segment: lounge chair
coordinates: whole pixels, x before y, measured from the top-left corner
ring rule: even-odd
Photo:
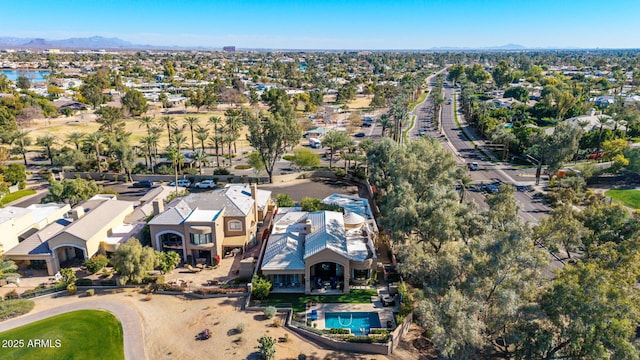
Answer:
[[[318,320],[318,317],[317,310],[313,309],[315,310],[312,310],[310,316],[310,320],[314,321]]]

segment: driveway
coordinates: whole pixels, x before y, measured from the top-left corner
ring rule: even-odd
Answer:
[[[145,359],[144,338],[140,317],[137,312],[126,305],[121,303],[98,299],[84,298],[84,300],[74,303],[68,304],[19,317],[0,323],[0,332],[8,330],[50,317],[73,311],[89,309],[96,309],[105,310],[111,313],[118,318],[122,325],[123,331],[125,359],[131,360]]]

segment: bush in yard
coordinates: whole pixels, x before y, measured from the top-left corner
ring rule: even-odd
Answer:
[[[224,168],[215,168],[213,174],[216,175],[230,175],[230,171]]]
[[[77,290],[77,286],[74,284],[70,284],[66,286],[68,287],[66,288],[70,295],[71,294],[75,294]]]
[[[264,310],[264,314],[267,319],[270,319],[274,317],[277,311],[277,309],[273,306],[267,306]]]
[[[276,203],[278,207],[292,207],[294,206],[294,202],[289,194],[277,194],[276,197]]]
[[[236,327],[235,329],[238,334],[239,334],[243,333],[246,327],[246,324],[244,323],[239,323]]]
[[[75,284],[77,285],[75,286],[91,286],[93,285],[93,281],[91,279],[87,278],[81,278],[77,280],[76,280]]]
[[[252,296],[254,299],[261,300],[266,299],[269,295],[272,284],[265,278],[259,276],[255,276],[252,281]]]
[[[103,255],[95,255],[88,259],[86,260],[84,264],[88,271],[93,274],[96,273],[103,268],[108,264],[108,259]]]
[[[85,291],[85,295],[91,297],[89,296],[93,296],[95,294],[95,290],[93,289],[89,289]]]
[[[259,345],[256,347],[259,351],[262,356],[265,360],[270,360],[274,358],[276,349],[275,348],[276,340],[269,336],[265,335],[258,340]]]
[[[303,211],[308,211],[312,212],[319,211],[322,209],[323,205],[320,198],[303,197],[301,200],[300,204]]]
[[[77,278],[73,269],[69,268],[64,268],[60,270],[60,274],[62,275],[62,281],[67,284],[74,284],[77,279]]]
[[[306,355],[301,353],[301,354],[298,355],[297,359],[300,360],[306,360],[307,358],[307,356]]]

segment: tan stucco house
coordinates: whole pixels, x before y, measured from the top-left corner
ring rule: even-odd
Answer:
[[[297,208],[280,208],[274,218],[273,228],[266,245],[260,269],[261,273],[273,283],[273,292],[297,292],[325,294],[338,293],[349,293],[350,285],[365,282],[370,278],[377,265],[373,239],[376,232],[374,217],[368,217],[371,213],[366,199],[350,197],[343,199],[341,194],[334,194],[332,200],[341,199],[348,203],[359,205],[343,207],[344,213],[332,211],[307,212]],[[335,203],[327,200],[324,203]]]
[[[118,245],[131,237],[137,236],[142,228],[143,224],[125,224],[125,217],[133,212],[133,202],[117,200],[116,195],[96,195],[81,205],[77,206],[47,225],[4,253],[4,257],[14,261],[20,266],[24,267],[28,266],[46,268],[50,276],[54,275],[63,267],[81,264],[85,260],[99,252],[106,253],[114,251]]]
[[[172,200],[165,211],[163,202],[158,201],[154,202],[156,215],[149,223],[152,244],[156,250],[177,252],[186,263],[195,263],[212,264],[213,259],[219,260],[235,248],[243,251],[258,244],[258,238],[256,234],[258,223],[272,204],[270,191],[256,189],[255,185],[251,186],[242,184],[230,184],[223,188],[201,193],[194,193]]]

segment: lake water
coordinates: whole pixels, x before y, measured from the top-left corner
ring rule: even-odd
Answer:
[[[29,78],[33,82],[42,82],[47,80],[44,77],[49,75],[51,73],[48,71],[22,70],[0,70],[4,74],[8,77],[9,80],[16,81],[19,75],[23,74]]]

